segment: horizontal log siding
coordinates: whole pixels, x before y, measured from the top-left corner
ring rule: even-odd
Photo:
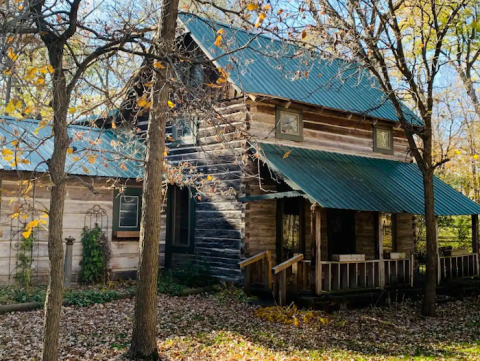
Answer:
[[[373,123],[369,120],[352,117],[329,111],[303,111],[304,127],[304,142],[299,142],[280,139],[274,141],[287,145],[308,147],[348,154],[371,156],[402,161],[411,161],[408,151],[408,143],[402,129],[395,128],[393,132],[394,138],[394,155],[373,152]],[[270,104],[250,102],[251,123],[249,133],[259,140],[275,140],[275,106]],[[378,121],[378,124],[393,124],[383,121]],[[295,105],[291,104],[290,109],[295,109]]]
[[[414,216],[407,214],[397,214],[397,224],[396,252],[406,252],[408,257],[412,255],[415,249],[415,237]]]
[[[356,253],[361,254],[365,254],[365,258],[368,260],[372,260],[375,259],[375,247],[374,224],[374,212],[355,212],[355,225],[356,247]]]
[[[193,254],[172,253],[172,267],[180,267],[183,262],[195,262],[207,264],[213,276],[228,281],[237,282],[241,280],[241,271],[238,266],[238,262],[243,258],[244,250],[245,218],[245,209],[244,205],[236,201],[237,196],[244,194],[244,186],[242,182],[242,158],[246,149],[246,141],[242,138],[241,130],[245,128],[246,107],[244,103],[236,101],[224,104],[217,109],[228,121],[228,125],[222,124],[226,120],[212,120],[212,122],[203,121],[199,127],[197,145],[172,146],[171,142],[167,144],[169,151],[167,160],[175,164],[187,162],[206,177],[210,175],[216,179],[215,193],[203,194],[195,199],[195,217]],[[165,258],[165,249],[161,250],[162,257]]]
[[[96,187],[97,195],[80,184],[68,184],[67,189],[64,217],[63,238],[70,237],[76,238],[73,248],[73,279],[76,280],[80,271],[80,264],[82,257],[82,246],[81,241],[86,212],[97,204],[107,212],[108,220],[104,218],[104,227],[107,231],[107,236],[110,244],[111,254],[110,266],[112,270],[112,278],[115,274],[128,275],[134,275],[138,265],[138,241],[116,239],[112,240],[113,206],[114,193],[112,189],[107,189],[104,184],[100,184]],[[20,239],[22,230],[16,224],[17,220],[11,220],[11,215],[15,212],[14,208],[18,198],[19,185],[17,181],[3,180],[1,211],[2,222],[0,227],[2,235],[0,239],[0,284],[15,283],[16,251],[15,243]],[[48,234],[47,229],[39,228],[33,232],[37,240],[33,251],[34,283],[39,284],[45,284],[48,280],[49,267],[47,242]],[[35,209],[48,209],[50,193],[45,185],[37,186],[35,190]],[[162,233],[160,244],[164,246],[165,238],[164,228],[165,221],[163,217],[162,224]],[[33,205],[33,188],[29,193],[28,203]]]

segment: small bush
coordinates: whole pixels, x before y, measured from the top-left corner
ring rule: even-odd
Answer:
[[[175,269],[173,272],[173,274],[178,283],[187,287],[191,288],[208,286],[214,284],[214,280],[211,274],[211,271],[208,264],[203,264],[189,260],[182,263],[179,268]]]
[[[224,304],[231,303],[246,303],[253,298],[250,297],[241,289],[232,284],[228,284],[224,282],[220,283],[222,284],[216,286],[215,289],[216,291],[215,296],[220,302]]]
[[[106,281],[108,261],[109,257],[108,241],[101,229],[97,224],[92,230],[87,227],[83,228],[82,239],[83,250],[82,255],[80,277],[80,282],[86,284],[92,284]]]
[[[176,282],[171,271],[169,270],[160,270],[159,272],[157,284],[157,289],[159,293],[166,294],[173,296],[179,295],[185,287]]]
[[[104,290],[100,291],[96,290],[86,290],[84,291],[72,291],[68,292],[64,295],[64,299],[66,299],[69,305],[76,306],[84,307],[92,305],[92,304],[109,302],[118,299],[119,295],[117,291],[109,290]]]
[[[19,303],[34,302],[38,302],[43,303],[45,300],[46,293],[44,289],[32,288],[24,288],[16,287],[11,289],[11,299],[16,302]]]

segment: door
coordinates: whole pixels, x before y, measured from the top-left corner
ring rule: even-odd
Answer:
[[[327,230],[328,242],[329,258],[330,260],[333,254],[354,254],[356,250],[355,239],[355,212],[350,210],[327,209]]]
[[[305,199],[301,197],[296,197],[292,198],[277,199],[276,232],[276,262],[278,264],[292,258],[295,254],[300,253],[305,254]]]

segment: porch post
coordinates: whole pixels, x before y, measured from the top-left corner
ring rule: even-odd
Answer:
[[[374,230],[375,242],[378,246],[378,252],[377,256],[379,261],[379,268],[378,266],[379,273],[378,277],[379,283],[379,288],[384,290],[385,280],[384,260],[383,257],[383,231],[382,212],[374,212]]]
[[[472,214],[472,253],[476,254],[475,259],[476,275],[479,275],[479,242],[478,227],[479,225],[478,220],[479,222],[478,214]]]
[[[311,231],[312,265],[313,270],[314,292],[317,296],[322,292],[322,276],[321,253],[321,209],[318,205],[313,205],[311,215]]]

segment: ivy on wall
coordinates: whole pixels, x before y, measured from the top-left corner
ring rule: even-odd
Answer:
[[[97,225],[92,228],[84,227],[82,234],[82,243],[83,247],[80,276],[80,282],[86,284],[91,284],[108,281],[108,265],[110,257],[110,253],[108,241],[101,228]]]

